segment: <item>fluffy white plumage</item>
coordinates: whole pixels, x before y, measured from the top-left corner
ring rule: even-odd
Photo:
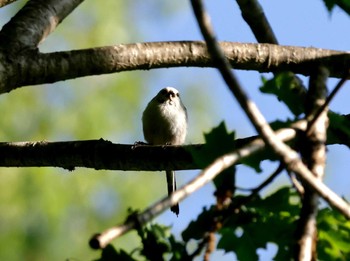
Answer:
[[[146,141],[150,144],[155,145],[180,145],[184,143],[187,132],[187,111],[181,100],[179,93],[174,87],[166,87],[159,91],[159,92],[148,104],[143,113],[142,119],[144,136]],[[174,171],[169,170],[166,171],[168,187],[168,193],[169,195],[176,190],[176,180]],[[171,207],[171,209],[177,216],[179,213],[179,206],[177,204]]]

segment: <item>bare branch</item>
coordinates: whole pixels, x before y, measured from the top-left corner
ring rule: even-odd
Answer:
[[[203,41],[183,41],[181,42],[165,42],[139,43],[70,51],[43,54],[41,53],[30,53],[20,54],[11,60],[6,59],[7,51],[0,52],[0,93],[8,92],[18,87],[54,82],[92,75],[106,74],[125,71],[175,67],[215,67]],[[247,44],[227,42],[221,42],[220,46],[232,66],[237,69],[248,70],[255,70],[261,72],[271,72],[283,70],[288,70],[309,76],[310,68],[316,67],[321,63],[329,68],[331,77],[344,77],[344,68],[350,68],[350,53],[313,48],[293,47],[264,44]]]
[[[26,5],[3,27],[0,33],[0,47],[6,54],[8,56],[12,54],[17,56],[21,51],[28,50],[32,50],[36,49],[40,42],[41,42],[56,28],[58,24],[78,6],[83,0],[63,0],[59,1],[53,0],[33,0],[27,1]]]
[[[267,19],[261,6],[257,0],[236,0],[242,12],[242,16],[253,32],[256,38],[259,43],[264,43],[277,44],[278,46],[278,41]]]
[[[76,167],[81,167],[97,169],[124,170],[137,170],[154,171],[168,169],[170,168],[175,170],[198,169],[192,158],[190,151],[203,149],[201,144],[180,146],[156,146],[121,144],[117,144],[101,139],[99,140],[71,141],[61,142],[50,142],[46,141],[28,142],[0,142],[0,167],[60,167],[66,169],[73,169]],[[332,134],[337,136],[340,140],[327,140],[327,145],[338,144],[343,144],[350,148],[350,141],[346,136],[346,130],[339,129],[337,126],[330,126],[329,130]],[[241,148],[259,137],[256,136],[249,137],[235,140],[235,148]],[[277,160],[271,153],[265,152],[260,155],[262,159]],[[344,121],[350,122],[350,115],[342,115]],[[170,158],[174,160],[169,161]]]
[[[268,21],[265,15],[262,7],[257,0],[236,0],[241,10],[243,18],[247,23],[254,34],[258,42],[261,43],[279,44],[277,38],[274,33],[271,26]],[[299,83],[295,88],[297,88],[299,93],[300,99],[305,99],[306,93],[306,88],[303,84],[301,80],[295,75],[294,76],[297,80],[294,82]],[[278,73],[276,70],[275,75]]]
[[[7,167],[44,167],[48,166],[55,167],[60,167],[65,169],[72,170],[76,167],[84,167],[96,169],[123,170],[144,170],[153,171],[169,169],[199,169],[194,163],[189,149],[194,150],[200,149],[202,145],[172,146],[165,146],[133,145],[117,144],[102,139],[98,140],[75,141],[67,142],[26,142],[0,143],[0,166]]]
[[[328,123],[327,112],[327,107],[322,106],[325,104],[327,93],[326,83],[328,75],[328,70],[321,66],[310,78],[309,90],[307,95],[306,112],[307,119],[309,120],[308,125],[307,132],[302,140],[301,153],[305,162],[310,170],[317,179],[322,180],[324,175],[326,159],[326,132]],[[296,256],[295,255],[296,260],[308,261],[313,260],[317,260],[316,244],[317,236],[317,230],[316,221],[318,210],[319,197],[306,183],[302,203],[302,207],[296,233],[297,237],[297,248],[295,252]],[[317,113],[321,107],[325,108],[318,117]],[[317,116],[318,120],[313,122],[309,121]],[[315,126],[310,128],[310,124]]]
[[[322,106],[318,108],[318,110],[313,116],[308,126],[307,134],[309,134],[313,127],[315,123],[318,119],[321,114],[325,111],[328,111],[327,106],[328,108],[329,104],[334,97],[347,80],[350,74],[350,71],[348,71],[343,78],[339,80],[339,81],[326,100]]]
[[[279,139],[268,124],[254,103],[248,99],[246,95],[239,85],[233,74],[232,74],[228,63],[215,39],[208,15],[204,11],[201,0],[191,0],[192,5],[198,22],[203,35],[206,40],[209,52],[210,52],[217,66],[229,88],[234,94],[239,103],[244,110],[258,132],[262,137],[266,143],[282,160],[288,169],[292,171],[330,204],[339,210],[342,214],[348,218],[350,218],[350,206],[342,199],[338,195],[332,191],[323,183],[319,179],[315,179],[312,172],[303,164],[298,154]]]
[[[0,0],[0,8],[12,3],[18,0]]]

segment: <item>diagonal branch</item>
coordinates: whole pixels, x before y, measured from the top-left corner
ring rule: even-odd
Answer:
[[[27,2],[25,6],[3,27],[0,33],[0,49],[6,50],[6,55],[11,55],[9,54],[17,55],[24,50],[33,50],[56,28],[58,24],[78,6],[84,0],[63,0],[59,1],[53,0],[32,0]]]
[[[22,86],[50,83],[84,76],[106,74],[126,71],[176,67],[215,67],[211,59],[204,42],[200,41],[181,41],[177,42],[157,42],[129,44],[78,50],[42,54],[35,52],[15,55],[10,61],[6,59],[7,49],[0,53],[0,93],[5,93]],[[246,70],[253,70],[261,72],[273,72],[283,70],[289,70],[300,74],[309,75],[311,67],[316,67],[321,63],[330,69],[330,77],[344,77],[343,69],[350,67],[350,53],[323,49],[274,45],[268,44],[256,44],[225,42],[221,42],[220,46],[232,66],[237,69]]]
[[[212,55],[213,60],[216,62],[217,66],[228,86],[244,110],[258,132],[262,137],[268,146],[278,155],[289,170],[293,172],[306,183],[325,200],[334,207],[338,209],[344,216],[350,218],[350,207],[348,203],[343,200],[326,186],[319,179],[315,179],[312,172],[303,164],[297,153],[281,141],[272,130],[254,103],[248,99],[246,95],[231,72],[228,63],[215,39],[210,23],[208,15],[204,11],[201,0],[191,0],[192,5],[203,35],[206,40],[209,51]]]

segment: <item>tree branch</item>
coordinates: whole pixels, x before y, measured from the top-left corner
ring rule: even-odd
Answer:
[[[277,38],[274,33],[271,26],[268,21],[265,15],[262,7],[257,0],[236,0],[241,10],[243,18],[249,26],[258,42],[261,43],[279,44]],[[301,100],[305,100],[306,92],[306,88],[303,84],[301,80],[295,75],[294,76],[296,79],[295,83],[299,83],[294,87],[299,91],[297,92],[299,95]],[[278,72],[273,73],[276,75]]]
[[[4,26],[0,32],[0,48],[5,52],[7,57],[9,56],[16,55],[25,50],[32,50],[36,49],[40,42],[41,42],[56,28],[58,24],[78,6],[83,0],[63,0],[59,1],[53,0],[32,0],[27,2],[23,8]]]
[[[12,3],[18,0],[0,0],[0,8]]]
[[[7,50],[0,51],[0,93],[5,93],[22,86],[50,83],[84,76],[106,74],[125,71],[140,70],[147,70],[159,68],[190,67],[215,67],[207,51],[205,43],[200,41],[182,41],[178,42],[161,42],[129,44],[95,48],[42,54],[34,52],[17,54],[15,58],[7,59]],[[320,63],[329,68],[331,77],[343,77],[345,68],[350,68],[350,54],[344,52],[314,48],[295,47],[266,44],[249,44],[222,42],[220,46],[233,68],[244,70],[253,70],[261,72],[271,72],[283,70],[289,70],[300,74],[309,75],[310,68],[317,67]]]
[[[99,140],[73,141],[67,142],[28,142],[0,143],[0,166],[7,167],[59,167],[73,171],[75,167],[84,167],[96,169],[123,170],[142,170],[153,171],[169,169],[196,169],[198,168],[193,161],[191,154],[189,150],[201,149],[202,145],[172,146],[127,145],[123,144],[113,144],[112,142],[101,139]]]
[[[99,140],[71,141],[61,142],[50,142],[46,141],[28,142],[0,142],[0,167],[59,167],[70,170],[76,167],[81,167],[97,169],[122,170],[126,171],[135,170],[154,171],[168,169],[181,170],[198,169],[198,167],[193,161],[190,151],[203,149],[201,144],[180,146],[155,146],[141,145],[117,144],[101,139]],[[327,140],[327,145],[338,144],[343,144],[350,148],[350,141],[347,137],[347,130],[330,125],[329,129],[330,135],[340,139]],[[235,148],[240,148],[247,145],[250,142],[259,138],[256,136],[249,137],[235,140]],[[277,158],[267,151],[260,155],[262,160],[276,160]],[[350,124],[350,116],[343,114],[342,119]],[[291,129],[294,128],[292,124]]]
[[[328,70],[321,66],[310,78],[309,89],[307,97],[306,109],[306,113],[308,121],[308,127],[302,140],[301,153],[305,162],[310,170],[318,180],[322,180],[324,175],[326,160],[326,131],[328,123],[327,112],[327,107],[323,107],[326,101],[327,92],[326,83],[328,76]],[[319,196],[305,184],[304,189],[304,194],[302,202],[302,207],[296,233],[297,237],[297,248],[295,252],[295,259],[304,261],[317,260],[316,244],[317,238],[317,230],[316,221],[318,210]],[[320,108],[324,108],[320,115],[316,115]],[[315,117],[319,118],[315,121],[312,121]],[[315,125],[310,128],[311,124]]]
[[[236,0],[239,6],[242,13],[242,16],[253,32],[256,38],[259,43],[267,43],[274,44],[278,45],[278,41],[267,19],[261,6],[258,1],[254,0]]]

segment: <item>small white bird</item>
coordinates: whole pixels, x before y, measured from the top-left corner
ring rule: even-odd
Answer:
[[[180,145],[184,143],[187,132],[187,111],[180,98],[179,91],[172,87],[166,87],[159,91],[159,92],[148,104],[143,113],[142,119],[143,127],[143,132],[145,139],[149,144],[156,145]],[[168,189],[168,195],[171,195],[176,189],[176,183],[175,172],[171,170],[166,170],[166,174]],[[176,204],[171,207],[171,211],[178,215],[179,213],[179,205]]]

